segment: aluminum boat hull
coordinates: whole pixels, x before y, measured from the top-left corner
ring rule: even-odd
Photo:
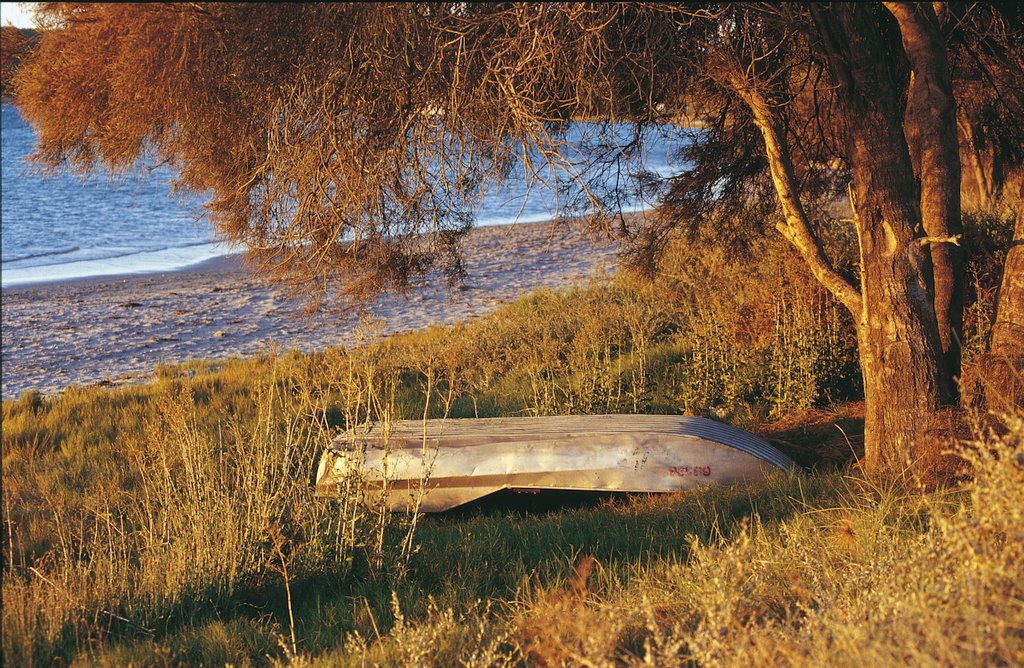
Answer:
[[[689,490],[701,485],[763,480],[772,471],[793,471],[793,462],[766,441],[729,425],[698,417],[651,415],[605,415],[525,418],[462,419],[395,422],[388,430],[377,427],[364,433],[350,431],[336,440],[322,455],[317,476],[317,495],[337,496],[345,485],[356,484],[387,495],[385,501],[393,511],[441,512],[505,489],[531,491],[554,490],[667,493]]]

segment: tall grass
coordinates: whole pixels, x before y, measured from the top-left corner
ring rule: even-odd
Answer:
[[[342,557],[345,546],[328,542],[328,528],[335,519],[324,506],[313,503],[308,478],[309,462],[320,442],[318,431],[303,412],[307,405],[287,399],[280,386],[272,381],[254,388],[254,415],[228,420],[213,431],[198,422],[193,388],[183,382],[157,393],[139,435],[125,434],[125,440],[112,445],[119,467],[121,489],[107,487],[100,479],[95,489],[44,489],[52,547],[42,554],[21,535],[19,521],[27,514],[7,512],[9,534],[4,577],[4,657],[16,664],[46,664],[60,656],[62,647],[102,647],[108,634],[149,635],[186,617],[205,601],[219,601],[231,596],[238,585],[262,574],[267,561],[269,529],[285,524],[294,532],[292,543],[302,545],[304,559],[319,560]]]
[[[18,664],[45,664],[86,648],[102,648],[107,637],[151,636],[199,614],[205,602],[215,606],[234,597],[238,588],[259,587],[276,571],[288,589],[288,567],[299,572],[330,570],[343,578],[357,557],[379,569],[384,565],[387,531],[397,527],[382,504],[366,498],[355,484],[333,504],[313,499],[312,468],[323,447],[337,434],[338,424],[351,427],[393,419],[397,370],[381,360],[383,347],[366,347],[315,358],[266,358],[211,373],[193,367],[164,371],[157,385],[113,393],[74,390],[53,401],[30,395],[5,406],[4,515],[4,656]],[[70,414],[82,427],[48,436],[46,449],[40,445],[40,427]],[[87,427],[111,421],[121,426],[107,441]]]
[[[761,661],[772,652],[792,663],[834,662],[847,656],[890,661],[875,633],[906,653],[923,636],[930,609],[956,631],[933,660],[1013,659],[1019,649],[1017,591],[1007,578],[1020,574],[1019,541],[1004,520],[1019,517],[1016,462],[1021,430],[1017,419],[968,453],[978,472],[974,488],[952,498],[837,473],[776,481],[764,488],[720,488],[680,498],[635,501],[538,517],[509,515],[452,520],[392,516],[353,479],[331,503],[312,499],[312,471],[322,448],[340,434],[410,418],[622,412],[712,412],[754,430],[766,419],[858,395],[858,374],[849,322],[780,245],[767,244],[755,262],[734,258],[698,241],[674,245],[653,283],[624,275],[559,293],[539,292],[475,321],[308,355],[273,353],[254,359],[159,368],[151,385],[115,389],[73,388],[54,398],[31,393],[3,404],[3,656],[8,666],[80,661],[111,663],[379,662],[392,665],[529,663],[534,665]],[[979,649],[984,634],[1001,642],[991,656]],[[990,578],[1011,595],[1008,599],[977,579]],[[951,588],[981,586],[976,600]],[[929,588],[933,571],[947,599]],[[900,568],[910,573],[889,582],[883,578]],[[899,607],[903,593],[921,604]],[[956,549],[969,557],[957,566]]]
[[[391,605],[391,630],[377,639],[356,632],[327,652],[306,653],[310,665],[346,665],[360,662],[392,666],[503,665],[579,666],[920,665],[1017,665],[1024,654],[1024,423],[1019,416],[1007,416],[999,433],[978,434],[959,451],[972,463],[973,481],[963,489],[926,493],[898,481],[871,480],[857,475],[825,475],[809,481],[779,480],[760,490],[705,490],[680,501],[651,500],[604,508],[606,541],[621,545],[621,536],[638,522],[649,522],[676,547],[636,555],[617,553],[596,539],[576,543],[568,536],[554,544],[576,546],[566,553],[550,550],[547,563],[530,563],[531,531],[561,519],[520,520],[526,535],[520,548],[475,538],[465,571],[478,578],[488,557],[503,560],[504,567],[523,578],[501,612],[482,604],[427,601],[412,620],[396,596]],[[479,520],[472,530],[485,536],[504,525],[505,519]],[[677,514],[681,528],[658,525],[668,512]],[[570,518],[592,532],[594,516]],[[432,535],[424,538],[424,550],[431,550]]]
[[[758,249],[756,256],[737,257],[712,244],[698,242],[672,245],[656,280],[661,294],[668,295],[678,307],[680,326],[675,335],[676,348],[681,352],[677,397],[686,412],[702,412],[715,407],[732,414],[764,412],[774,417],[819,404],[856,397],[861,390],[852,323],[845,312],[814,282],[785,246],[768,242]]]
[[[450,397],[447,409],[456,416],[527,415],[634,412],[707,413],[719,408],[749,426],[760,416],[773,416],[860,395],[860,379],[853,330],[841,308],[812,280],[782,244],[768,244],[755,262],[730,257],[710,244],[677,243],[666,256],[654,283],[623,274],[609,282],[598,282],[561,293],[540,291],[478,321],[395,339],[388,344],[397,364]]]

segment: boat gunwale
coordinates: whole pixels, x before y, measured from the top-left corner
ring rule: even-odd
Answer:
[[[715,442],[749,454],[789,472],[797,471],[795,463],[766,440],[728,424],[697,416],[612,414],[588,416],[552,416],[505,418],[458,418],[396,421],[390,424],[390,433],[374,432],[373,426],[362,434],[352,428],[333,441],[323,454],[347,452],[353,442],[383,443],[377,446],[397,451],[408,451],[426,447],[435,449],[510,444],[516,436],[531,437],[537,441],[554,435],[559,440],[634,433],[638,434],[696,438]],[[519,427],[510,433],[488,432],[482,429],[487,426],[495,426],[508,421]],[[478,444],[446,444],[441,441],[445,438],[463,440],[482,438],[489,440]],[[622,428],[609,428],[606,424],[617,420],[626,423]],[[598,425],[588,429],[579,429],[579,422],[592,422]],[[445,426],[455,425],[455,431],[446,431]],[[529,429],[531,424],[548,429]],[[563,429],[557,429],[559,421],[565,424]],[[468,431],[464,427],[473,427],[479,431]]]

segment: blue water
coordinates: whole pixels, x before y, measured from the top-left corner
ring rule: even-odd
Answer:
[[[167,167],[142,168],[112,181],[101,173],[87,178],[63,174],[44,177],[26,158],[35,148],[35,134],[13,105],[3,104],[0,131],[2,142],[2,188],[0,194],[0,229],[2,236],[0,278],[3,286],[95,276],[158,272],[182,268],[238,249],[218,241],[211,225],[202,216],[203,197],[172,195],[170,185],[173,174]],[[567,200],[554,189],[513,176],[506,185],[488,192],[477,215],[477,224],[487,225],[546,220],[566,211]],[[607,185],[614,178],[621,185],[640,169],[663,176],[678,171],[669,158],[681,138],[656,135],[645,145],[641,162],[625,164],[619,172],[583,174]],[[565,156],[573,163],[584,163],[594,125],[575,124],[566,135],[573,145]],[[639,210],[653,205],[650,199],[635,194],[618,203],[624,210]],[[612,130],[614,142],[629,139],[628,125]],[[566,174],[543,173],[549,186]]]
[[[24,283],[111,274],[145,273],[179,268],[229,252],[225,245],[216,243],[211,226],[201,218],[202,198],[179,198],[171,193],[169,182],[173,174],[166,168],[147,169],[111,180],[101,173],[87,178],[63,174],[45,177],[25,159],[35,148],[35,134],[12,105],[3,104],[0,131],[2,139],[2,188],[0,195],[0,229],[2,236],[0,278],[4,287]]]

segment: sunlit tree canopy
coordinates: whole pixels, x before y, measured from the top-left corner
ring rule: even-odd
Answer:
[[[979,199],[993,200],[1024,157],[1024,84],[1020,10],[1006,4],[660,4],[199,4],[131,5],[50,3],[39,11],[45,37],[16,80],[17,102],[40,133],[39,159],[54,167],[127,169],[142,157],[170,162],[179,169],[179,187],[210,193],[209,215],[227,238],[245,245],[258,267],[280,278],[317,289],[340,286],[342,299],[357,300],[397,286],[434,267],[460,276],[459,245],[489,185],[514,176],[561,189],[566,213],[589,213],[597,226],[624,238],[633,264],[645,266],[677,231],[709,227],[726,243],[756,249],[757,234],[779,232],[792,244],[817,280],[848,309],[857,327],[868,405],[869,465],[907,454],[938,406],[954,400],[963,306],[961,233],[961,153],[967,156]],[[596,178],[638,156],[645,132],[692,129],[679,159],[683,173],[664,181],[631,169],[623,180]],[[622,188],[659,193],[662,208],[641,227],[618,215]],[[589,121],[588,165],[567,159],[561,148],[570,121]],[[830,254],[825,238],[838,224],[856,233],[861,254],[852,265]],[[836,222],[836,202],[848,208]]]

